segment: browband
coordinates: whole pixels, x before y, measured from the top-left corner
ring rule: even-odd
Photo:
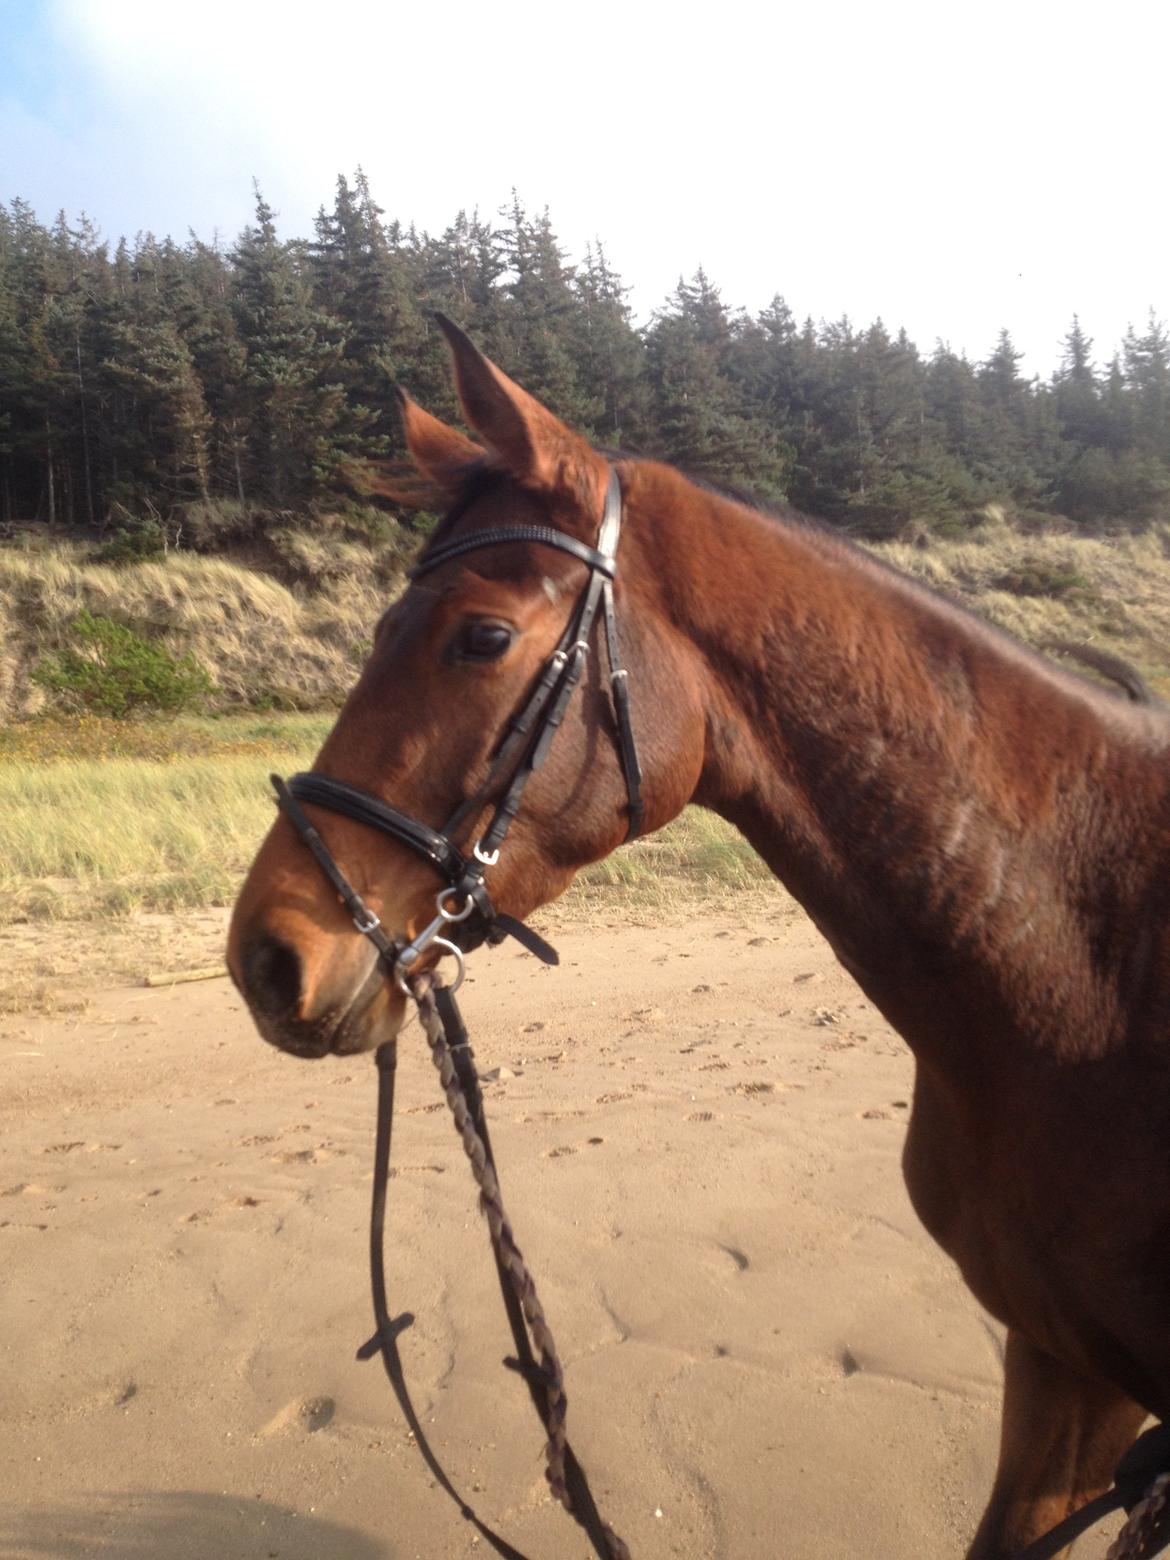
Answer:
[[[616,562],[614,557],[552,528],[540,526],[508,526],[475,531],[426,552],[417,564],[408,571],[408,578],[416,580],[453,558],[485,547],[513,543],[534,543],[558,549],[571,555],[612,579],[615,573]]]

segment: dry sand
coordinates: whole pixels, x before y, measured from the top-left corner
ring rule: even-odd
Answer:
[[[561,969],[551,973],[509,947],[476,956],[464,1003],[481,1070],[507,1069],[485,1089],[505,1198],[567,1364],[571,1436],[606,1514],[640,1560],[650,1557],[959,1557],[977,1521],[994,1469],[1002,1340],[917,1225],[899,1178],[912,1068],[906,1050],[834,962],[810,925],[759,899],[750,912],[657,928],[560,929]],[[100,990],[83,1013],[0,1018],[0,1342],[0,1553],[8,1560],[113,1556],[136,1560],[435,1560],[488,1553],[433,1483],[408,1438],[380,1366],[353,1358],[372,1328],[364,1256],[375,1087],[371,1058],[301,1063],[264,1047],[226,980],[161,990]],[[545,1493],[540,1431],[521,1383],[498,1363],[511,1350],[473,1189],[417,1025],[403,1036],[388,1249],[392,1308],[416,1314],[402,1344],[416,1403],[450,1475],[481,1514],[531,1557],[586,1557],[589,1546]],[[1077,1560],[1102,1556],[1116,1519],[1081,1542]],[[218,926],[205,920],[187,946],[199,965]]]

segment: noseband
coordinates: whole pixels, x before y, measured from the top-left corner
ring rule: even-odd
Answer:
[[[639,833],[642,821],[641,771],[631,720],[627,670],[622,666],[613,589],[622,517],[621,486],[611,466],[597,547],[592,547],[558,530],[542,526],[506,526],[476,531],[426,550],[408,576],[415,581],[455,558],[486,547],[525,543],[556,549],[586,564],[590,573],[555,650],[546,661],[528,697],[506,727],[485,782],[437,830],[366,791],[318,772],[298,772],[287,783],[273,775],[278,802],[349,911],[356,929],[372,941],[400,988],[409,994],[406,982],[428,948],[437,948],[456,957],[462,979],[464,953],[485,940],[497,942],[509,934],[546,962],[557,963],[556,951],[521,922],[494,909],[484,875],[496,863],[531,776],[543,764],[585,666],[598,607],[603,611],[617,751],[628,795],[627,841]],[[340,813],[392,837],[426,861],[447,884],[437,893],[435,918],[408,944],[394,942],[345,876],[300,806],[302,802]],[[459,843],[464,826],[494,800],[495,809],[487,828],[468,854]]]

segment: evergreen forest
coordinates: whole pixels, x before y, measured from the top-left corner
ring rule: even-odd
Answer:
[[[665,458],[704,478],[792,504],[867,540],[957,535],[994,504],[1022,526],[1042,528],[1056,517],[1083,532],[1138,530],[1170,517],[1170,336],[1153,314],[1101,359],[1074,317],[1050,379],[1025,378],[1008,328],[977,363],[938,344],[929,353],[883,324],[798,319],[780,294],[757,316],[730,308],[702,269],[679,284],[643,329],[633,324],[623,284],[599,242],[570,264],[546,213],[528,211],[517,197],[491,221],[462,211],[441,235],[388,221],[361,172],[338,181],[331,209],[320,209],[311,238],[281,238],[273,212],[257,190],[254,219],[230,248],[144,236],[110,245],[87,219],[42,224],[23,200],[0,204],[0,523],[122,538],[133,553],[175,544],[212,548],[271,519],[352,503],[361,459],[401,453],[392,383],[399,381],[437,415],[456,418],[445,346],[430,311],[447,312],[511,375],[601,446]]]

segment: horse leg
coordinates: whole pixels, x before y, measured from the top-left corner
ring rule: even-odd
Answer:
[[[1005,1381],[999,1462],[992,1496],[966,1560],[1008,1560],[1089,1500],[1110,1487],[1115,1465],[1137,1435],[1146,1411],[1120,1390],[1079,1374],[1032,1345],[1018,1332],[1009,1328],[1005,1359]]]

